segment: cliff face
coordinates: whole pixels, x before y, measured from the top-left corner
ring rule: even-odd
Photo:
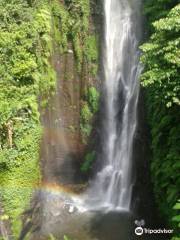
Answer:
[[[94,24],[95,16],[97,21],[97,13],[93,12],[94,5],[90,6],[89,1],[78,1],[78,3],[73,2],[69,3],[61,2],[57,4],[53,11],[54,15],[53,28],[55,38],[53,52],[51,57],[51,61],[56,73],[57,81],[57,85],[54,94],[50,97],[45,110],[41,107],[41,119],[44,129],[41,147],[41,155],[42,177],[44,183],[49,182],[59,184],[70,184],[81,181],[80,176],[80,168],[83,163],[85,156],[88,151],[88,146],[91,141],[92,135],[94,136],[93,125],[95,121],[95,116],[98,110],[98,102],[99,96],[97,76],[98,60],[98,36],[96,30],[97,29]],[[67,28],[65,32],[62,32],[64,20],[72,22],[77,25],[77,29],[73,30],[74,26],[66,22]],[[66,38],[65,42],[61,41]],[[46,98],[43,95],[42,99]]]
[[[43,138],[41,146],[42,172],[43,180],[50,182],[60,182],[69,181],[73,176],[73,167],[71,166],[74,158],[80,158],[84,150],[84,146],[81,138],[79,121],[80,123],[80,99],[81,83],[79,75],[76,69],[76,64],[72,48],[69,48],[67,53],[60,54],[58,49],[54,49],[53,64],[57,74],[57,86],[54,94],[49,101],[47,109],[41,114],[44,128]],[[63,166],[64,164],[70,166]]]

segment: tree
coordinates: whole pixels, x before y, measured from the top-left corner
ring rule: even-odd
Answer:
[[[142,52],[143,50],[143,55],[141,59],[144,65],[145,69],[143,74],[141,78],[143,86],[152,88],[155,96],[157,98],[168,107],[170,107],[174,104],[180,105],[180,99],[179,101],[180,91],[180,78],[179,74],[180,70],[180,3],[170,11],[166,17],[154,22],[153,24],[154,28],[154,32],[151,37],[149,42],[141,46]]]

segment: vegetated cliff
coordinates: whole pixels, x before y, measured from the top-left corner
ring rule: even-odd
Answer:
[[[48,157],[58,160],[55,155],[47,155],[56,153],[57,146],[62,158],[71,155],[71,159],[82,159],[92,131],[94,115],[98,110],[99,93],[97,89],[98,85],[96,79],[98,63],[98,35],[93,23],[94,7],[88,0],[68,1],[47,0],[43,1],[33,1],[16,0],[8,2],[0,1],[0,59],[2,63],[0,69],[1,79],[0,84],[1,88],[0,97],[0,182],[1,186],[0,191],[1,200],[4,211],[0,218],[3,223],[10,222],[12,227],[12,234],[16,240],[21,228],[21,215],[28,206],[34,190],[40,186],[41,180],[41,172],[39,166],[39,155],[41,138],[43,133],[42,147],[40,155],[42,159],[42,177],[44,181],[59,181],[58,165],[49,165]],[[82,165],[82,171],[87,171],[91,165],[93,152],[90,158],[86,157],[85,165]],[[47,154],[48,145],[55,150]],[[39,110],[41,114],[41,118],[44,128],[43,132]],[[63,138],[66,143],[63,147]],[[58,129],[52,127],[59,125]],[[61,146],[55,145],[57,141]]]
[[[179,198],[179,188],[180,184],[179,171],[179,161],[180,157],[179,150],[180,141],[179,134],[180,130],[178,125],[180,114],[179,108],[180,102],[179,98],[180,82],[179,74],[180,66],[179,52],[180,42],[180,26],[179,22],[180,16],[180,8],[179,1],[156,1],[152,0],[150,1],[146,1],[145,7],[145,11],[150,28],[151,36],[148,42],[144,44],[141,48],[143,52],[142,59],[145,68],[141,78],[142,84],[146,90],[146,104],[148,115],[148,120],[151,131],[151,147],[152,151],[151,172],[154,188],[155,197],[161,213],[174,228],[178,229],[179,217],[180,217],[179,212],[180,206],[178,202]]]
[[[44,134],[41,151],[42,166],[43,172],[44,182],[69,183],[69,184],[78,179],[79,174],[77,170],[81,168],[82,172],[88,171],[96,154],[92,150],[94,144],[91,140],[95,133],[93,130],[93,123],[95,120],[95,116],[98,110],[99,96],[97,76],[98,64],[98,42],[99,35],[95,27],[94,22],[96,12],[93,12],[93,2],[85,1],[66,1],[62,2],[54,1],[52,4],[52,13],[54,17],[53,24],[53,29],[55,38],[54,45],[54,52],[52,58],[52,63],[57,74],[57,85],[55,93],[52,97],[48,106],[45,112],[41,111],[43,126],[44,124]],[[85,158],[84,165],[81,161]]]

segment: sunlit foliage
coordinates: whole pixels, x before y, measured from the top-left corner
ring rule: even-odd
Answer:
[[[16,240],[21,226],[20,215],[28,204],[33,190],[38,184],[40,178],[38,161],[39,149],[39,144],[41,136],[41,128],[39,119],[38,102],[38,96],[42,94],[48,95],[55,85],[55,74],[48,60],[50,58],[52,49],[51,42],[51,34],[52,14],[47,1],[39,2],[36,6],[35,1],[13,0],[8,1],[4,0],[0,0],[0,194],[3,206],[12,223],[12,230]]]
[[[151,35],[148,42],[141,46],[143,53],[141,59],[144,65],[144,71],[141,77],[141,82],[146,91],[146,105],[148,113],[148,120],[150,125],[152,140],[151,144],[152,152],[152,156],[151,169],[155,195],[161,213],[174,228],[178,228],[179,215],[177,207],[173,208],[179,197],[179,192],[180,180],[179,176],[180,168],[180,151],[179,153],[180,140],[179,136],[180,130],[179,122],[180,116],[180,77],[179,75],[180,69],[180,5],[175,5],[179,2],[170,0],[170,1],[161,0],[157,1],[151,0],[146,2],[145,7],[145,11],[149,21]]]

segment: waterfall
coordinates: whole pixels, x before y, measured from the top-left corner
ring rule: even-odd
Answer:
[[[139,77],[141,69],[139,63],[139,52],[138,48],[141,31],[140,10],[141,12],[141,0],[104,0],[104,48],[103,52],[104,84],[104,108],[105,110],[102,122],[102,143],[103,147],[99,161],[103,162],[103,166],[97,174],[96,178],[92,181],[89,193],[89,200],[90,204],[99,208],[122,209],[129,210],[131,202],[133,183],[132,173],[133,159],[133,142],[137,125],[137,107],[139,92]]]

